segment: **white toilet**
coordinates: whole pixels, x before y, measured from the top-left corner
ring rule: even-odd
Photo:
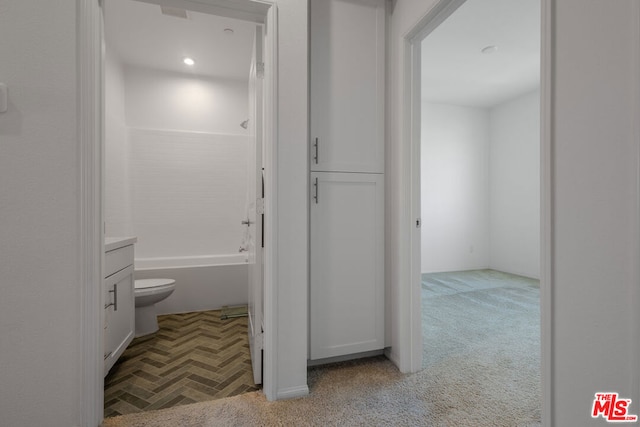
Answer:
[[[139,279],[135,280],[135,288],[134,292],[135,300],[135,338],[153,333],[159,329],[157,319],[155,304],[165,299],[174,291],[175,285],[175,280],[162,278],[158,279]]]

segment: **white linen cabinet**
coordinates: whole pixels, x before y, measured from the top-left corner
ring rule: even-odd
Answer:
[[[384,114],[385,0],[310,0],[310,184],[310,320],[309,360],[316,360],[384,349]]]

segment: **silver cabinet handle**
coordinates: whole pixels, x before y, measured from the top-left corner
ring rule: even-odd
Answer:
[[[250,225],[254,223],[255,222],[251,222],[248,218],[246,221],[241,221],[241,224],[244,225],[250,226]]]
[[[111,356],[112,352],[111,350],[110,352],[104,355],[104,360],[105,360],[109,357]]]
[[[315,196],[314,194],[315,203],[318,204],[318,187],[319,187],[318,183],[318,179],[316,176],[315,181],[315,183],[313,184],[315,188]]]
[[[318,164],[319,159],[318,154],[318,150],[319,140],[317,136],[315,139],[314,147],[315,145],[315,157],[314,155],[315,164]]]
[[[105,305],[105,309],[111,306],[115,307],[114,308],[114,311],[117,311],[117,284],[114,284],[114,288],[113,289],[108,291],[109,293],[113,293],[114,297],[114,302],[113,302],[109,304]]]

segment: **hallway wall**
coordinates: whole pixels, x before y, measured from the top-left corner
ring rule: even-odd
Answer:
[[[52,2],[4,0],[0,6],[0,80],[7,85],[9,97],[8,111],[0,114],[0,282],[1,294],[0,301],[0,422],[7,426],[80,426],[82,359],[80,341],[82,328],[80,310],[84,284],[80,282],[79,176],[78,159],[79,154],[76,53],[76,2],[69,0]]]

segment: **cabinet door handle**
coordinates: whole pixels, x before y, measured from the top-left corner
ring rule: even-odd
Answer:
[[[315,189],[315,196],[314,194],[315,203],[318,204],[318,179],[316,176],[314,185]]]
[[[114,311],[117,311],[118,302],[117,293],[117,284],[114,284],[114,286],[113,290],[109,290],[109,293],[113,293],[114,297],[114,302],[108,305],[107,307],[111,305],[113,305],[114,309]]]
[[[315,164],[318,164],[318,150],[319,140],[317,136],[315,139],[314,147],[315,145],[315,157],[314,155]]]
[[[111,356],[112,352],[111,350],[110,352],[104,355],[104,360],[105,360],[109,357]]]

